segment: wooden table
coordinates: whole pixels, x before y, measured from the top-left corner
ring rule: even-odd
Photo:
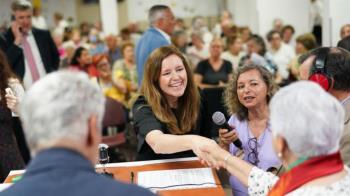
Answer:
[[[125,162],[126,163],[114,163],[106,164],[105,167],[106,171],[113,174],[115,179],[128,183],[131,183],[131,172],[135,173],[134,181],[137,185],[137,173],[141,171],[166,170],[177,169],[200,168],[205,167],[199,162],[197,158],[182,158],[180,159],[159,160],[153,161]],[[169,190],[159,191],[158,194],[164,196],[174,196],[178,195],[185,196],[194,196],[198,195],[203,196],[224,196],[225,193],[221,185],[219,185],[215,188],[209,188],[187,189]],[[21,172],[17,171],[15,172],[11,172],[7,178],[6,177],[5,183],[10,183],[14,177],[18,176]],[[213,170],[213,174],[216,182],[216,184],[221,184],[215,170]],[[102,171],[102,166],[97,164],[96,169],[97,173]]]

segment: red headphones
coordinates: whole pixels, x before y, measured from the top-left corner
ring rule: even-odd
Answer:
[[[327,71],[325,67],[325,64],[327,60],[327,56],[329,52],[329,48],[327,47],[324,48],[320,48],[318,49],[319,51],[315,53],[316,58],[311,68],[311,73],[309,77],[309,80],[318,83],[324,90],[328,91],[333,87],[334,79],[327,74]]]

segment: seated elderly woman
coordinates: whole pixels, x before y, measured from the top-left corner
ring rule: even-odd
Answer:
[[[283,88],[275,94],[270,103],[270,114],[271,127],[273,135],[273,146],[278,156],[287,170],[280,178],[270,173],[257,168],[246,162],[238,158],[233,156],[228,152],[218,147],[203,147],[202,150],[208,153],[208,160],[211,159],[210,164],[217,167],[224,167],[233,175],[237,177],[240,181],[248,187],[249,195],[340,195],[350,195],[350,177],[349,168],[344,165],[341,159],[339,151],[339,141],[342,133],[344,116],[344,111],[338,101],[333,97],[327,93],[317,84],[307,81],[300,81]]]

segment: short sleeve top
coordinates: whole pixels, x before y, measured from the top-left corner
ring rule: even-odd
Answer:
[[[269,168],[272,167],[278,168],[281,164],[281,163],[276,154],[272,146],[272,133],[268,124],[263,133],[257,139],[257,146],[258,158],[259,162],[256,166],[261,169],[265,171]],[[247,120],[239,120],[236,115],[232,115],[228,122],[229,125],[235,128],[242,143],[244,154],[243,160],[250,162],[252,161],[249,158],[249,154],[251,150],[249,146],[249,140],[254,137],[252,133],[249,128]],[[248,190],[238,179],[233,176],[230,177],[230,182],[234,195],[246,195]],[[232,144],[230,144],[230,151],[233,155],[237,153],[238,148]]]
[[[144,141],[148,133],[154,130],[159,130],[166,134],[171,134],[168,129],[166,124],[157,119],[152,110],[152,109],[147,102],[144,96],[139,96],[133,106],[133,110],[134,128],[137,134],[138,144],[137,148],[138,152],[137,159],[140,160],[147,160],[168,159],[173,158],[192,157],[196,155],[191,151],[187,151],[170,154],[156,154],[150,146]],[[204,104],[202,100],[196,126],[191,131],[185,134],[199,135],[210,138],[211,137],[210,130],[204,127],[205,119],[205,109],[202,105]],[[173,110],[174,115],[177,116],[176,110]]]
[[[232,72],[232,65],[229,61],[223,60],[223,63],[220,69],[216,71],[213,69],[208,59],[200,62],[198,64],[195,70],[195,73],[202,75],[203,78],[202,83],[205,84],[218,85],[220,81],[225,82],[227,82],[229,79],[229,74],[233,73]]]

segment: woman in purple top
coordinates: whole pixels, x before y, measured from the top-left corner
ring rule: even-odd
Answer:
[[[232,142],[238,139],[242,142],[242,149],[244,153],[243,159],[260,168],[266,170],[273,167],[278,168],[281,164],[278,158],[273,151],[272,142],[272,137],[268,121],[269,119],[268,103],[276,90],[276,87],[273,81],[272,76],[268,70],[262,66],[254,65],[247,65],[240,68],[234,75],[225,92],[225,101],[229,111],[232,115],[229,120],[229,124],[232,128],[232,130],[222,129],[219,130],[220,144],[223,148],[229,151],[235,156],[240,151]],[[239,182],[237,178],[231,175],[230,179],[233,195],[247,195],[247,188]]]

